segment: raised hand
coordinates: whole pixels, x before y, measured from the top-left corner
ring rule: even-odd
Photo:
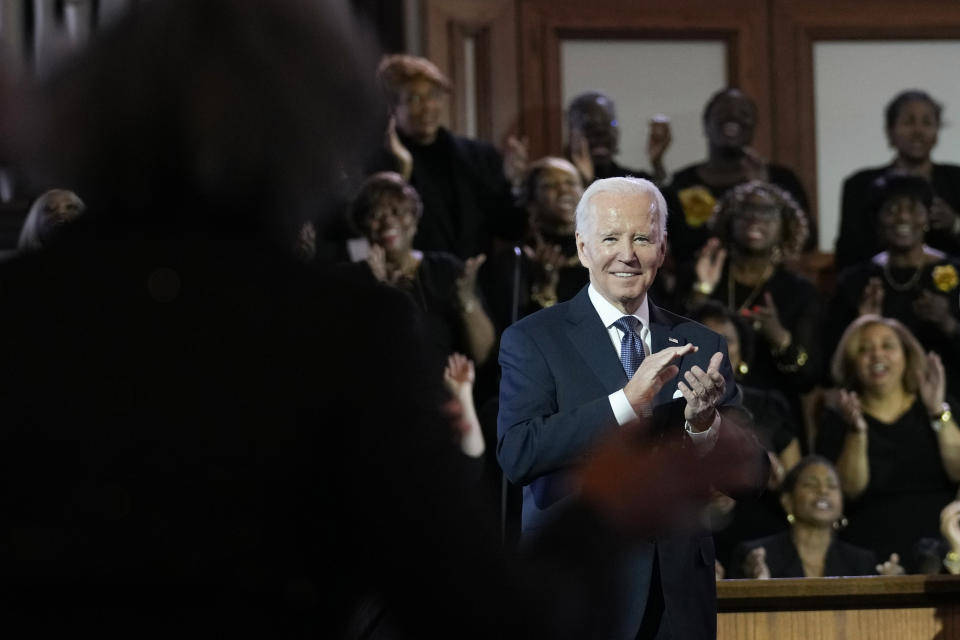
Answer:
[[[453,353],[448,358],[446,366],[443,373],[444,385],[452,395],[459,398],[464,393],[472,393],[472,388],[475,381],[475,370],[474,363],[465,356],[459,353]]]
[[[663,158],[672,141],[672,136],[669,117],[659,114],[650,119],[647,143],[647,155],[655,177],[659,182],[666,178],[666,171],[663,164]]]
[[[945,370],[939,355],[932,351],[927,354],[925,366],[921,366],[917,372],[918,386],[918,392],[930,416],[941,414],[946,392]]]
[[[649,416],[652,412],[652,403],[655,396],[667,381],[675,377],[679,372],[679,367],[673,362],[686,355],[697,351],[697,347],[689,343],[681,346],[670,347],[646,356],[633,376],[627,383],[623,390],[627,399],[638,415]]]
[[[462,274],[456,281],[457,294],[463,308],[467,308],[476,303],[476,287],[479,270],[486,260],[486,256],[482,254],[466,259]]]
[[[702,431],[708,429],[715,418],[717,407],[724,394],[726,387],[726,383],[719,369],[723,361],[723,356],[722,352],[715,352],[710,360],[707,371],[703,371],[699,366],[694,366],[684,374],[684,380],[678,382],[678,388],[687,402],[684,414],[686,420],[696,431]]]
[[[503,154],[503,173],[508,182],[515,186],[519,185],[523,180],[527,168],[529,155],[528,151],[529,143],[529,139],[526,135],[521,138],[511,135],[507,139],[505,148]]]
[[[715,580],[719,581],[720,580],[724,579],[725,575],[725,570],[721,563],[717,560],[715,560]]]
[[[371,271],[376,279],[381,282],[390,283],[386,263],[385,252],[382,246],[374,244],[370,246],[366,261]]]
[[[559,281],[559,270],[566,261],[561,246],[540,242],[536,248],[524,245],[524,252],[531,261],[533,266],[533,281],[542,287],[555,288]]]
[[[942,510],[940,516],[940,529],[943,536],[948,542],[953,550],[957,551],[960,550],[960,498],[947,504]]]
[[[743,568],[744,575],[748,578],[757,579],[770,579],[771,575],[770,570],[766,562],[766,551],[764,547],[758,547],[751,550],[744,559]]]
[[[571,128],[570,133],[570,161],[578,170],[583,180],[584,185],[589,185],[594,180],[594,166],[587,138],[579,128]]]
[[[836,402],[835,406],[842,418],[858,432],[863,433],[867,431],[867,424],[863,414],[861,403],[858,394],[853,391],[849,391],[845,389],[839,389],[835,397]]]
[[[712,292],[720,281],[727,256],[727,251],[718,238],[710,238],[700,250],[695,266],[696,280]]]
[[[397,164],[398,172],[405,180],[409,181],[411,177],[413,168],[413,160],[412,155],[402,142],[397,134],[395,117],[391,116],[389,120],[385,135],[384,143],[386,148],[396,160]]]
[[[904,575],[905,571],[901,565],[899,555],[896,553],[892,553],[887,561],[876,565],[876,570],[879,575],[891,576],[900,575]]]
[[[865,315],[869,314],[878,315],[882,315],[882,310],[885,292],[881,278],[873,277],[869,279],[861,297],[858,308],[859,315]]]
[[[952,232],[954,235],[958,235],[958,227],[960,227],[960,220],[956,211],[944,200],[938,196],[934,196],[931,208],[929,214],[929,220],[930,228],[934,230],[944,230]]]
[[[780,322],[777,309],[770,292],[764,292],[764,303],[742,311],[745,317],[752,321],[753,328],[761,334],[772,348],[781,348],[789,344],[791,337],[790,333]]]
[[[950,308],[950,300],[946,297],[923,289],[913,303],[914,314],[924,321],[932,324],[947,336],[951,335],[957,329],[957,321],[952,314]]]

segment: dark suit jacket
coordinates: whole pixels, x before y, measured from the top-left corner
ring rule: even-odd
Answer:
[[[498,458],[509,480],[523,486],[523,535],[537,532],[550,519],[556,508],[574,494],[569,471],[598,437],[618,426],[607,396],[628,382],[618,356],[585,288],[575,298],[522,319],[505,331],[501,340],[500,361],[502,372],[498,426]],[[714,548],[710,536],[684,535],[656,539],[669,626],[675,638],[707,638],[715,636]],[[656,428],[683,432],[683,399],[671,400],[683,373],[696,364],[705,369],[713,353],[727,349],[721,336],[694,322],[650,305],[652,351],[693,342],[700,350],[685,357],[678,363],[682,373],[663,387],[656,397],[655,419],[660,416]],[[643,614],[652,568],[653,544],[639,548],[631,566],[626,596],[638,626]],[[721,370],[727,382],[724,404],[738,404],[738,391],[726,356]],[[632,637],[638,628],[623,629],[622,637]],[[765,454],[755,441],[758,459]]]

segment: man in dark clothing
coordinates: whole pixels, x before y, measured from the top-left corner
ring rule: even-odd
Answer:
[[[392,116],[387,135],[388,157],[383,159],[384,168],[396,170],[416,188],[423,202],[423,214],[415,241],[417,249],[447,251],[463,259],[490,251],[493,236],[519,237],[524,221],[523,215],[514,209],[512,199],[512,183],[521,180],[525,151],[514,138],[509,141],[509,152],[505,158],[493,145],[455,135],[440,125],[442,104],[450,88],[449,81],[432,62],[423,58],[402,54],[385,56],[380,66],[379,76],[387,95]]]

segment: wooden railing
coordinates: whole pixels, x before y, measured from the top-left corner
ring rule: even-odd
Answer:
[[[779,579],[767,580],[727,580],[718,582],[718,640],[949,640],[960,639],[960,576],[900,576],[890,577]]]

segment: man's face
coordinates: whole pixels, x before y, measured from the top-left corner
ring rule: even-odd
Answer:
[[[630,193],[600,192],[592,198],[590,210],[585,226],[576,235],[579,258],[584,266],[588,268],[591,282],[600,294],[624,313],[631,314],[640,306],[664,259],[665,240],[657,226],[655,217],[651,213],[651,196]]]
[[[602,163],[610,162],[618,152],[619,138],[618,124],[614,116],[614,107],[611,101],[603,97],[599,97],[589,103],[583,104],[570,111],[569,118],[570,127],[581,132],[587,141],[591,156],[595,162]]]
[[[440,122],[441,109],[444,91],[440,86],[425,78],[414,78],[404,83],[394,107],[394,113],[398,130],[403,134],[421,144],[431,144],[436,137]]]
[[[756,119],[755,107],[748,97],[738,90],[729,91],[716,101],[709,111],[705,124],[706,135],[711,145],[721,148],[732,149],[740,149],[750,144],[753,137]]]

